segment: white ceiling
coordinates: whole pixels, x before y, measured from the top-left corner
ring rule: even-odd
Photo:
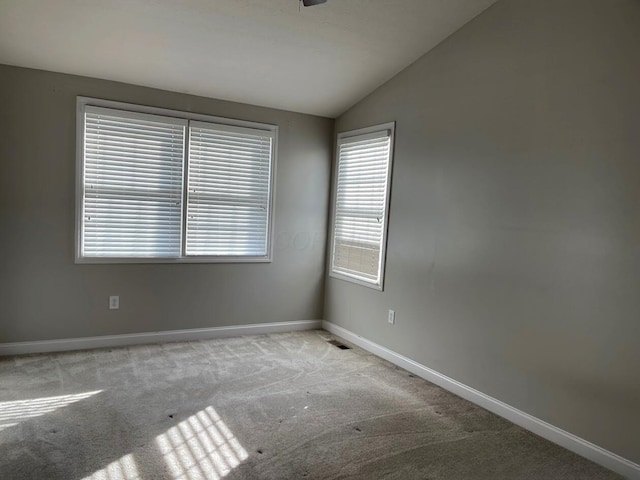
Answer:
[[[497,0],[329,0],[326,4],[298,9],[298,0],[0,0],[0,63],[89,76],[205,96],[331,117],[337,116],[429,50]]]

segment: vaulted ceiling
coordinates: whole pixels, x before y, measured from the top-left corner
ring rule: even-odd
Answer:
[[[299,7],[298,0],[0,0],[0,63],[101,78],[181,92],[331,117],[337,116],[432,48],[497,0],[332,0],[314,7]]]

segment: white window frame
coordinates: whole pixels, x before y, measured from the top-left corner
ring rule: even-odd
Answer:
[[[336,141],[332,191],[331,210],[331,227],[330,246],[329,269],[329,276],[381,291],[385,290],[384,289],[389,212],[390,206],[392,173],[395,144],[394,140],[395,136],[395,122],[390,122],[364,128],[338,133]],[[334,270],[335,231],[336,217],[336,206],[339,166],[340,166],[340,148],[341,140],[359,136],[363,136],[388,131],[390,142],[386,189],[384,224],[382,228],[382,239],[380,253],[380,273],[378,282],[374,282],[364,278],[335,271]]]
[[[75,264],[126,264],[159,263],[163,264],[182,263],[271,263],[273,256],[273,248],[275,196],[275,185],[277,160],[278,126],[274,125],[161,108],[87,97],[78,96],[76,103],[76,207]],[[85,108],[88,106],[107,108],[129,112],[156,115],[189,121],[210,123],[230,127],[238,127],[264,131],[273,137],[271,156],[271,174],[269,188],[269,199],[267,225],[267,255],[197,256],[185,254],[186,222],[184,218],[186,211],[186,197],[183,193],[182,205],[183,213],[181,247],[180,257],[87,257],[82,255],[84,176],[84,136]],[[183,188],[186,189],[189,156],[188,152],[189,136],[188,124],[185,133],[185,147]]]

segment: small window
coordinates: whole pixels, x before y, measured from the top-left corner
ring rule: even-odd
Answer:
[[[394,131],[394,123],[339,134],[337,142],[337,160],[335,180],[331,262],[331,276],[347,280],[381,290],[383,286],[390,185]]]
[[[78,98],[78,232],[77,261],[90,263],[163,262],[270,261],[270,233],[274,162],[277,127],[193,114],[84,98]]]

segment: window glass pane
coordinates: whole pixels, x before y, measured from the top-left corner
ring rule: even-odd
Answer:
[[[121,111],[94,107],[85,107],[83,183],[82,255],[88,257],[180,257],[181,243],[182,195],[185,122],[153,115],[133,114]]]
[[[267,256],[272,154],[272,133],[252,129],[226,128],[220,125],[192,122],[190,127],[186,244],[186,255],[257,256]]]

